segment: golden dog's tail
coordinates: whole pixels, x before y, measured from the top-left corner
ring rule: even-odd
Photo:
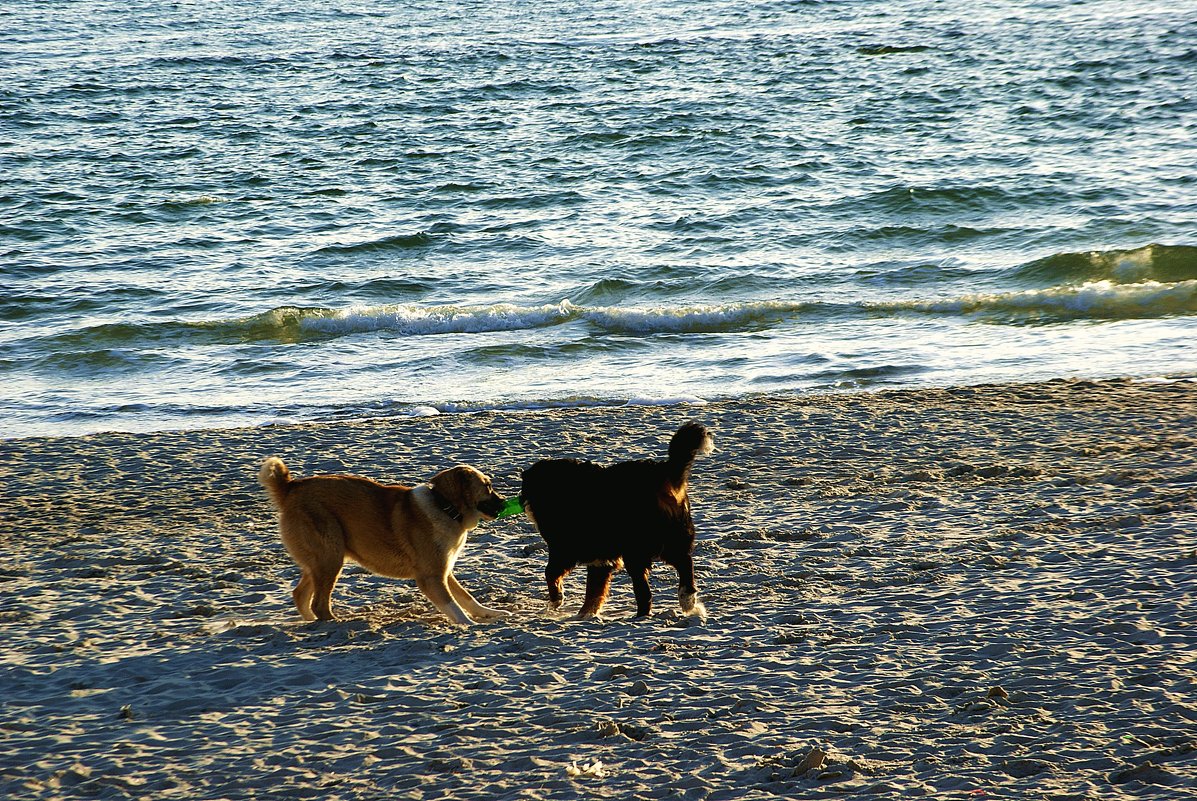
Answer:
[[[688,473],[695,459],[699,456],[711,453],[714,449],[712,436],[707,428],[697,422],[688,422],[675,433],[670,442],[667,466],[671,480],[676,485],[680,485]]]
[[[259,474],[259,480],[270,496],[276,507],[281,507],[287,493],[288,486],[291,480],[289,471],[281,459],[271,456],[264,461]]]

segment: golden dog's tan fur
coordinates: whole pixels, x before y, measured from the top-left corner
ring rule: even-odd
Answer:
[[[484,518],[493,519],[503,499],[493,491],[489,478],[470,466],[457,466],[438,473],[427,484],[416,487],[382,484],[356,476],[325,475],[293,480],[281,459],[267,458],[258,477],[279,510],[281,541],[303,573],[292,594],[297,609],[304,619],[332,620],[331,595],[347,558],[374,573],[395,578],[412,578],[436,607],[457,624],[468,624],[475,620],[506,616],[504,612],[482,606],[457,582],[452,570],[469,532]]]

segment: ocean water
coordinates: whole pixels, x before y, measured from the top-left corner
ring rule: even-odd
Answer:
[[[541,4],[521,2],[44,0],[0,5],[0,437],[77,434],[593,403],[663,403],[742,396],[1076,377],[1193,377],[1197,362],[1197,3],[1142,0],[943,2],[939,0],[605,0]]]

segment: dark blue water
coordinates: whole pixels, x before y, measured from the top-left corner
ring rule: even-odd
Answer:
[[[971,5],[927,0],[519,3],[347,2],[61,2],[4,3],[0,17],[0,435],[70,434],[554,404],[726,398],[749,394],[1054,378],[1058,376],[1197,376],[1197,6],[1189,2],[1012,2]]]

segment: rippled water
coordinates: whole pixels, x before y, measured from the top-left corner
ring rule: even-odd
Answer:
[[[0,8],[0,352],[1,435],[69,434],[548,404],[641,401],[1073,376],[1197,375],[1197,318],[1197,6],[1187,2],[997,2],[978,6],[923,0],[520,3],[340,2],[156,3],[61,0]]]

